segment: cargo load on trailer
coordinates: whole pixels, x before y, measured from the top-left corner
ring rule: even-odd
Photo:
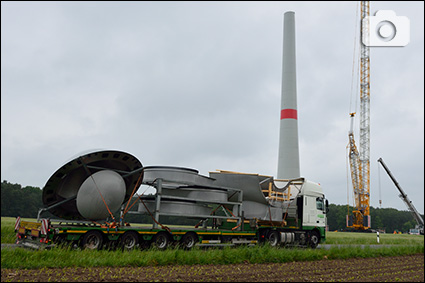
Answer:
[[[43,189],[43,201],[46,206],[39,211],[39,223],[18,220],[15,228],[18,238],[17,242],[32,246],[49,245],[63,243],[70,243],[86,248],[99,249],[105,246],[121,246],[127,248],[155,246],[162,249],[172,244],[178,244],[186,248],[204,244],[251,244],[267,242],[274,246],[281,245],[296,245],[316,247],[319,242],[325,240],[326,214],[327,203],[320,185],[301,178],[290,180],[276,180],[271,176],[224,171],[210,172],[210,177],[200,175],[197,170],[188,168],[164,166],[153,166],[143,167],[138,159],[127,153],[109,150],[89,153],[70,161],[53,174]],[[163,215],[184,218],[199,219],[199,223],[193,227],[181,228],[170,228],[160,223]],[[125,218],[126,213],[151,215],[149,226],[126,223]],[[141,184],[153,187],[156,191],[155,195],[139,196],[136,203],[130,203]],[[42,217],[48,211],[57,218],[46,219]],[[121,209],[121,219],[114,219],[113,214]],[[137,211],[130,211],[128,207],[138,205]],[[117,198],[120,203],[117,208]]]

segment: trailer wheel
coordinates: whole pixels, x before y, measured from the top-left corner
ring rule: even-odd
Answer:
[[[88,232],[83,236],[82,243],[82,247],[85,249],[98,250],[102,248],[103,241],[103,237],[102,233],[98,231],[93,230]]]
[[[188,250],[192,248],[193,248],[198,241],[198,238],[196,234],[192,232],[189,232],[185,234],[180,241],[180,244],[182,248]]]
[[[131,250],[138,246],[139,244],[139,236],[137,232],[133,231],[126,231],[122,236],[120,242],[121,247],[126,250]]]
[[[280,241],[279,237],[279,233],[277,231],[273,230],[268,233],[267,239],[270,245],[270,246],[275,247],[279,245]]]
[[[315,248],[316,248],[320,241],[320,237],[318,232],[316,231],[312,231],[310,235],[310,239],[309,243],[310,247],[314,249]]]
[[[58,246],[65,247],[66,245],[70,245],[66,240],[66,238],[62,235],[54,235],[53,240],[54,243]]]
[[[153,240],[153,245],[157,248],[163,250],[167,248],[170,242],[170,240],[168,234],[164,232],[160,232],[156,234]]]
[[[299,237],[299,245],[302,246],[308,246],[307,237],[305,232],[304,232],[300,234]]]

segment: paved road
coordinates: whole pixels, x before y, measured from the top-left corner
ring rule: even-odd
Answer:
[[[363,250],[365,247],[374,248],[391,247],[395,245],[335,245],[323,244],[325,245],[319,244],[317,247],[317,249],[324,249],[329,250],[329,249],[337,247],[337,248],[352,247],[361,247]],[[19,244],[1,244],[1,249],[5,248],[9,248],[24,247],[23,245]],[[216,247],[220,245],[215,244],[217,245],[210,245]]]
[[[21,245],[13,244],[1,244],[1,249],[6,248],[15,248],[20,246]]]
[[[348,247],[361,247],[363,250],[365,247],[374,248],[391,247],[395,246],[393,245],[325,245],[327,244],[323,245],[319,244],[317,247],[317,249],[325,249],[327,250],[333,247],[341,248]]]

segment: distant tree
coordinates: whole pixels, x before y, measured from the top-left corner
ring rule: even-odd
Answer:
[[[406,232],[410,229],[414,228],[416,224],[410,212],[408,211],[400,211],[393,208],[378,208],[370,207],[371,223],[373,229],[382,229],[391,234],[394,230]],[[327,223],[330,231],[339,230],[346,230],[346,225],[347,205],[341,205],[329,204],[329,211],[327,215]],[[349,206],[350,214],[354,207]]]
[[[376,229],[380,229],[385,230],[385,227],[382,220],[381,221],[380,215],[379,217],[378,215],[373,218],[373,227],[376,227]]]
[[[23,187],[18,184],[12,184],[4,180],[1,184],[1,216],[9,216],[14,217],[19,216],[32,218],[37,217],[38,210],[43,206],[42,201],[42,192],[40,188],[31,186]]]
[[[333,204],[329,204],[329,211],[327,215],[327,224],[329,228],[330,231],[345,229],[346,224],[347,206],[337,205]]]
[[[412,220],[405,222],[402,227],[401,231],[404,232],[409,232],[409,230],[415,228],[415,227],[417,223],[412,219]]]

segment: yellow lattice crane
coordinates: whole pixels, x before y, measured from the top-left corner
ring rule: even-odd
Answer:
[[[369,47],[361,43],[360,52],[360,145],[358,150],[355,144],[353,129],[353,124],[355,113],[350,113],[351,121],[351,126],[349,134],[349,155],[351,174],[354,196],[354,208],[351,215],[347,214],[347,227],[359,230],[365,230],[371,228],[370,209],[370,64]],[[369,18],[369,1],[361,1],[361,34],[369,34],[369,24],[367,20],[363,20]]]

